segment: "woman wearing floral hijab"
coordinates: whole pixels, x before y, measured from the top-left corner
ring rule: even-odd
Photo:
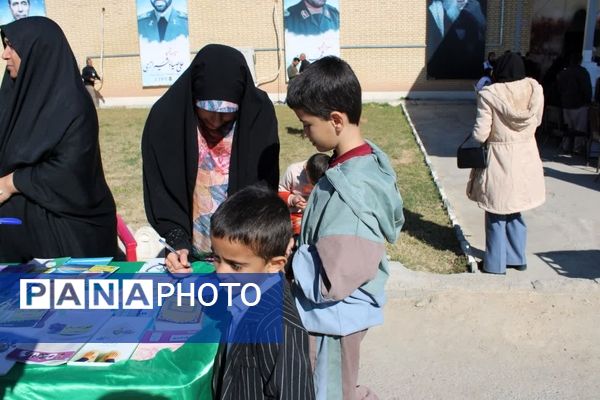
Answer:
[[[0,27],[4,48],[2,57],[8,63],[0,92],[0,217],[15,217],[23,221],[21,225],[0,225],[0,261],[25,261],[34,257],[47,258],[67,256],[79,257],[114,256],[117,252],[116,214],[113,198],[104,178],[98,140],[98,122],[95,108],[83,85],[74,56],[63,32],[56,23],[46,17],[31,17],[18,20]]]
[[[210,217],[227,196],[251,184],[263,181],[276,191],[279,174],[279,143],[274,108],[266,93],[256,88],[244,57],[240,52],[230,47],[215,44],[205,46],[196,56],[189,67],[157,102],[152,108],[145,125],[142,140],[142,147],[145,207],[148,220],[156,230],[179,253],[167,255],[166,265],[172,271],[186,267],[189,257],[201,259],[211,252],[209,236]]]

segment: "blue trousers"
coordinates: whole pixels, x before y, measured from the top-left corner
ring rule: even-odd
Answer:
[[[483,267],[486,272],[502,274],[506,273],[506,265],[522,265],[526,264],[526,256],[525,252],[527,232],[525,223],[520,213],[501,215],[485,212],[486,248]]]

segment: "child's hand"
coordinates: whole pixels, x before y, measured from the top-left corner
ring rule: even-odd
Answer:
[[[290,205],[294,207],[296,207],[302,210],[305,209],[306,205],[307,205],[306,201],[302,196],[296,195],[291,195],[288,201],[289,201]]]
[[[177,250],[177,253],[170,252],[165,259],[165,263],[168,271],[171,273],[189,273],[191,270],[191,266],[188,261],[189,250],[185,249]]]

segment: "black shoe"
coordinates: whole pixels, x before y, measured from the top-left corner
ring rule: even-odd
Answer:
[[[506,265],[506,268],[514,269],[520,271],[525,271],[527,268],[527,264],[522,264],[524,265]]]

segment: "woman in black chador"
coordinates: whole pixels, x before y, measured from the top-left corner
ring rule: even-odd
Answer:
[[[151,224],[180,255],[168,254],[166,264],[170,269],[177,270],[187,265],[188,256],[201,259],[210,253],[210,217],[227,196],[251,184],[262,181],[277,191],[279,172],[279,142],[274,108],[266,93],[255,87],[250,71],[243,55],[237,50],[227,46],[211,44],[201,49],[186,70],[152,108],[145,125],[142,141],[144,192],[146,214]]]
[[[13,217],[23,221],[20,225],[0,224],[0,261],[21,261],[37,257],[46,258],[66,256],[80,257],[113,256],[117,251],[116,217],[114,200],[104,178],[98,140],[98,120],[92,100],[83,85],[73,53],[61,28],[49,18],[31,16],[0,27],[4,50],[2,56],[7,65],[0,92],[0,218]]]

